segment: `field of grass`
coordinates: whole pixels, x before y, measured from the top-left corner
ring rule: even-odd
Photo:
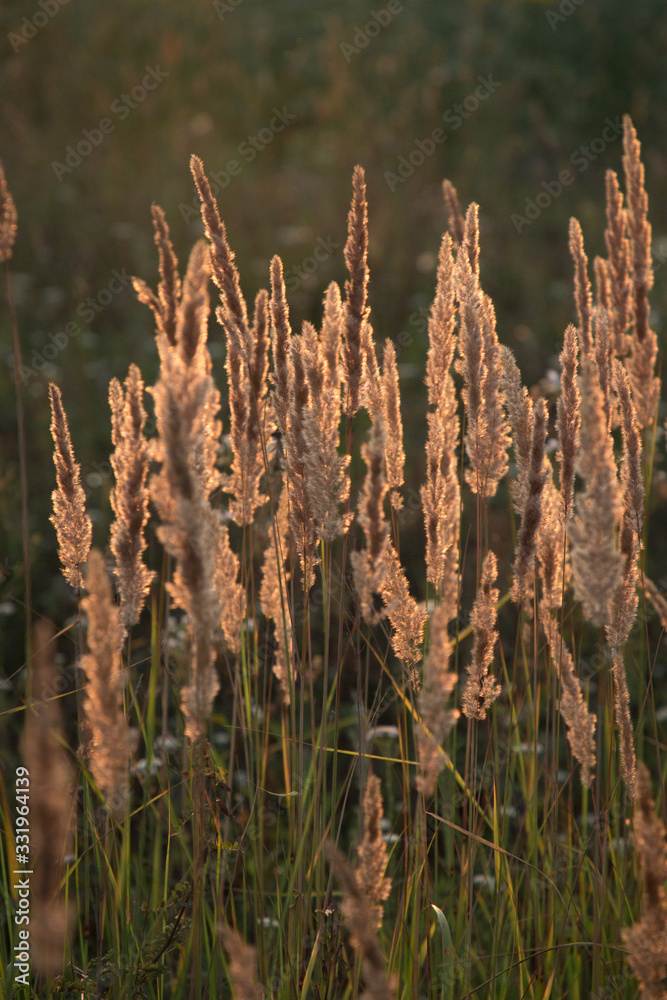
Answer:
[[[207,1],[149,3],[70,0],[33,35],[25,0],[6,0],[0,7],[0,31],[6,55],[0,62],[0,152],[21,219],[12,265],[25,372],[26,436],[29,443],[31,543],[36,607],[57,622],[71,613],[71,597],[59,576],[54,534],[48,523],[52,475],[48,383],[55,380],[65,395],[71,421],[78,426],[77,455],[99,546],[105,544],[110,524],[109,424],[101,418],[111,377],[124,379],[131,358],[151,384],[158,370],[149,311],[137,309],[130,281],[116,282],[114,274],[158,280],[149,213],[154,200],[166,210],[176,251],[183,262],[202,231],[188,159],[195,152],[224,184],[217,196],[234,244],[248,302],[267,284],[271,254],[282,257],[294,316],[319,323],[322,296],[329,281],[345,282],[345,222],[351,172],[357,162],[366,169],[371,221],[369,260],[374,276],[369,292],[377,336],[397,342],[410,478],[422,483],[427,323],[441,233],[447,224],[439,184],[449,176],[465,203],[478,202],[483,236],[482,281],[495,304],[502,341],[512,348],[529,387],[557,368],[562,332],[573,316],[567,230],[570,215],[581,219],[590,258],[604,251],[604,212],[600,197],[605,170],[619,165],[620,133],[600,151],[605,122],[629,113],[642,137],[650,192],[656,277],[651,304],[657,318],[667,310],[663,273],[667,230],[667,75],[664,64],[667,24],[660,0],[645,0],[631,7],[619,0],[584,0],[562,21],[547,17],[555,4],[530,0],[413,0],[359,52],[346,50],[369,19],[369,0],[330,4],[322,0],[245,0],[226,13]],[[0,385],[0,449],[4,456],[0,512],[0,603],[8,610],[23,592],[19,473],[8,310],[0,308],[0,336],[5,347]],[[0,669],[11,675],[22,666],[22,614],[0,614]],[[388,178],[440,126],[447,138],[400,184]],[[67,147],[76,145],[106,117],[116,127],[68,173]],[[276,108],[297,116],[251,159],[250,139],[269,126]],[[417,580],[422,539],[418,516],[404,522],[405,557]],[[122,100],[146,77],[147,67],[170,74],[133,109]],[[321,242],[336,246],[311,274],[299,271]],[[219,379],[224,361],[224,340],[213,326],[209,345]],[[512,219],[540,196],[539,216],[518,231]],[[667,534],[655,524],[651,557],[667,558]],[[545,191],[567,167],[575,176],[556,198]],[[501,84],[475,106],[478,77]],[[71,323],[76,330],[64,350],[53,342]],[[225,166],[235,158],[243,169],[225,181]]]
[[[558,376],[527,393],[511,352],[499,345],[492,302],[483,290],[485,248],[476,205],[460,206],[452,186],[444,188],[451,229],[442,239],[428,320],[427,412],[419,418],[425,457],[423,482],[406,479],[397,345],[375,339],[369,302],[368,213],[364,172],[355,167],[344,254],[347,281],[329,284],[316,325],[291,319],[289,283],[278,256],[270,262],[270,287],[248,303],[202,162],[191,160],[207,239],[195,242],[186,268],[178,263],[163,210],[152,209],[161,274],[157,291],[135,278],[134,290],[156,320],[156,377],[148,394],[137,365],[109,386],[113,524],[103,552],[94,546],[67,395],[49,386],[55,461],[53,521],[75,611],[54,627],[41,613],[26,640],[27,683],[20,695],[6,684],[3,711],[21,739],[14,772],[2,770],[2,996],[314,998],[614,998],[663,995],[667,963],[665,830],[655,813],[664,775],[661,639],[667,616],[662,582],[646,575],[651,538],[645,509],[658,503],[664,447],[659,406],[657,338],[649,322],[651,241],[638,143],[627,118],[619,174],[624,198],[607,175],[607,260],[587,261],[585,235],[573,219],[569,234],[577,324],[565,329]],[[10,305],[14,236],[11,194],[3,187],[0,235]],[[226,385],[216,384],[207,339],[215,315],[225,338]],[[405,550],[405,525],[424,528],[420,552]],[[23,539],[29,548],[28,511],[23,510]]]
[[[165,998],[603,1000],[667,997],[665,774],[667,578],[665,410],[660,398],[667,248],[667,22],[658,3],[418,0],[377,4],[250,0],[152,4],[7,0],[0,11],[0,157],[8,183],[0,188],[0,337],[5,345],[0,414],[0,998]]]

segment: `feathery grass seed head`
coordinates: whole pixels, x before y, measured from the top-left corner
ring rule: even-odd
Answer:
[[[129,799],[129,758],[133,743],[126,721],[123,705],[123,671],[121,657],[123,634],[118,607],[114,604],[104,558],[99,550],[92,549],[89,557],[85,583],[87,595],[82,602],[82,608],[87,617],[87,644],[89,652],[82,657],[81,666],[87,678],[84,705],[87,723],[91,736],[89,756],[91,771],[114,820],[119,823],[124,819]]]
[[[574,283],[575,301],[578,317],[578,333],[580,341],[582,354],[586,357],[592,350],[593,343],[592,328],[592,301],[591,290],[588,275],[588,262],[584,248],[583,234],[578,219],[571,218],[569,228],[569,244],[570,252],[574,265]]]
[[[363,327],[368,318],[367,291],[369,273],[367,264],[368,242],[368,212],[364,169],[357,165],[353,172],[353,196],[348,218],[348,237],[344,251],[346,265],[350,276],[345,285],[346,297],[344,309],[345,327],[343,360],[345,372],[347,395],[347,413],[350,417],[359,409],[362,372],[362,343]]]
[[[59,546],[59,553],[65,579],[75,588],[80,588],[83,584],[82,566],[87,560],[92,540],[92,523],[85,509],[85,497],[80,478],[80,466],[75,460],[67,419],[60,391],[55,384],[50,383],[49,388],[52,415],[51,432],[55,446],[54,454],[57,488],[52,494],[53,514],[50,519],[56,530]]]
[[[123,387],[115,378],[109,386],[109,400],[112,412],[112,438],[114,449],[111,461],[115,477],[115,486],[111,492],[111,504],[116,516],[111,528],[110,547],[116,561],[115,574],[118,580],[121,601],[120,616],[125,630],[138,621],[154,573],[147,568],[142,557],[147,545],[144,533],[149,516],[147,479],[149,460],[149,446],[143,435],[146,414],[143,405],[143,383],[139,369],[131,365]]]
[[[391,890],[391,881],[384,877],[388,861],[387,849],[382,835],[381,822],[383,815],[380,778],[369,772],[364,793],[363,806],[364,824],[363,837],[357,849],[359,860],[356,877],[359,887],[366,897],[372,917],[374,929],[379,929],[382,923],[384,901],[388,898]]]
[[[17,212],[13,197],[9,191],[2,162],[0,160],[0,263],[8,261],[12,256],[17,230]]]
[[[664,1000],[664,982],[667,977],[667,897],[664,886],[667,876],[667,850],[664,824],[655,814],[655,802],[652,795],[650,775],[647,767],[641,761],[637,767],[637,794],[635,799],[633,823],[635,848],[643,881],[643,914],[632,926],[622,931],[623,941],[627,948],[630,966],[640,982],[643,1000]]]
[[[489,707],[496,699],[500,692],[500,684],[488,673],[493,660],[494,649],[500,633],[495,629],[497,616],[496,605],[500,591],[494,586],[497,576],[497,562],[494,553],[490,551],[486,555],[483,564],[480,585],[470,618],[474,636],[472,659],[467,669],[468,676],[462,699],[462,711],[470,719],[482,720],[486,717]]]

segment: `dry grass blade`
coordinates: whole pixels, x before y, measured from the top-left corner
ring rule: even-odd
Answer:
[[[142,278],[132,278],[133,286],[140,302],[149,306],[154,313],[158,335],[158,341],[163,337],[166,344],[172,347],[176,344],[176,326],[182,291],[177,259],[171,242],[169,229],[164,211],[158,205],[152,204],[152,211],[155,243],[158,249],[160,281],[157,296]]]
[[[302,335],[293,337],[290,342],[289,373],[289,404],[286,433],[284,438],[285,468],[289,502],[289,515],[292,534],[300,559],[305,590],[309,591],[314,582],[314,570],[317,563],[316,546],[316,527],[311,506],[308,479],[306,430],[311,402],[309,385],[306,372],[307,346]]]
[[[600,386],[602,393],[604,410],[608,429],[615,423],[612,402],[612,363],[614,355],[613,346],[610,339],[609,322],[608,314],[602,306],[598,306],[594,311],[595,340],[594,350],[600,382]]]
[[[450,379],[451,383],[435,413],[427,413],[429,431],[426,445],[427,479],[420,491],[424,515],[426,538],[426,562],[427,578],[437,589],[441,589],[444,602],[456,614],[458,587],[459,538],[460,526],[460,491],[454,449],[458,434],[458,417],[455,404],[454,383]]]
[[[632,262],[633,302],[633,321],[630,342],[630,355],[625,361],[632,386],[634,400],[640,427],[650,426],[653,421],[660,394],[660,382],[654,375],[658,348],[656,334],[650,327],[648,294],[653,284],[653,275],[651,259],[651,227],[647,217],[648,199],[644,184],[644,168],[640,158],[641,148],[635,130],[629,117],[624,115],[623,160],[627,198],[627,218]]]
[[[572,514],[574,497],[574,482],[576,458],[579,442],[579,434],[581,421],[580,404],[580,395],[576,379],[577,367],[577,344],[576,331],[573,325],[569,324],[565,331],[563,349],[560,356],[561,368],[561,392],[557,406],[557,422],[556,427],[559,441],[558,458],[560,465],[560,490],[562,523],[567,524]]]
[[[362,326],[362,357],[363,361],[361,389],[361,405],[366,406],[372,421],[383,412],[383,394],[382,379],[379,368],[372,325],[367,319]]]
[[[542,625],[547,639],[552,661],[559,671],[561,686],[560,711],[567,728],[567,735],[573,755],[581,766],[581,780],[585,786],[590,787],[596,762],[595,740],[596,716],[589,712],[584,701],[572,657],[564,642],[553,614],[544,606],[541,616]]]
[[[8,188],[2,163],[0,160],[0,263],[8,261],[12,255],[17,232],[17,210],[12,196]]]
[[[594,271],[597,303],[605,309],[608,313],[612,313],[613,309],[611,297],[611,288],[608,262],[597,256],[594,259]]]
[[[440,745],[455,724],[460,714],[456,709],[446,707],[458,679],[456,673],[449,668],[454,647],[448,633],[448,623],[454,615],[451,608],[446,608],[443,602],[435,609],[432,615],[429,629],[430,647],[424,663],[423,685],[419,695],[419,708],[421,719],[415,734],[420,770],[416,780],[417,789],[425,796],[433,795],[438,776],[444,765],[445,758]]]
[[[483,325],[484,319],[484,303],[476,272],[472,269],[464,242],[458,253],[456,274],[460,321],[459,349],[461,357],[464,382],[463,396],[466,412],[466,427],[465,444],[470,466],[466,471],[466,479],[473,490],[477,492],[481,482],[480,465],[482,461],[481,445],[485,432],[482,407],[484,384],[487,376],[484,353]]]
[[[498,485],[508,470],[508,459],[507,454],[510,443],[509,426],[505,418],[502,373],[502,356],[496,330],[495,312],[490,298],[484,294],[483,299],[484,308],[482,326],[484,346],[484,363],[486,374],[483,386],[483,399],[482,403],[484,436],[480,444],[480,449],[483,455],[481,483],[481,495],[488,499],[495,495]]]
[[[155,574],[147,568],[143,560],[146,543],[144,533],[149,516],[147,479],[149,462],[149,447],[143,433],[146,415],[143,405],[143,383],[139,369],[132,364],[123,388],[115,378],[109,385],[109,398],[112,414],[112,439],[115,450],[111,458],[116,484],[111,493],[111,504],[116,516],[111,528],[110,547],[116,561],[115,575],[118,579],[121,602],[120,617],[125,630],[139,620],[147,591]]]
[[[521,603],[525,595],[532,564],[536,551],[538,534],[542,516],[542,497],[550,466],[545,468],[545,447],[547,412],[544,400],[538,400],[534,407],[534,413],[531,446],[526,479],[525,502],[521,511],[521,523],[518,536],[514,569],[514,579],[512,589],[512,598],[516,603]]]
[[[455,307],[454,268],[451,237],[444,235],[440,248],[436,291],[428,322],[429,344],[426,378],[429,402],[434,409],[427,414],[428,432],[426,446],[426,481],[420,491],[424,515],[426,538],[426,577],[437,589],[442,588],[444,605],[456,609],[458,588],[458,554],[460,519],[460,491],[456,454],[459,441],[460,427],[455,387],[451,369],[456,342],[455,337],[456,312]]]
[[[620,582],[622,570],[622,558],[617,549],[617,531],[621,514],[621,498],[597,365],[591,356],[583,361],[580,383],[581,401],[581,426],[577,470],[585,484],[585,489],[577,495],[574,520],[570,522],[568,533],[570,548],[575,596],[581,602],[586,618],[594,624],[601,626],[606,624],[609,598]]]
[[[271,284],[272,290],[270,306],[272,348],[274,372],[271,377],[274,387],[272,395],[273,405],[278,428],[282,435],[286,434],[287,414],[289,403],[289,348],[291,337],[291,329],[289,321],[289,309],[287,304],[282,263],[279,257],[274,256],[271,262]]]
[[[162,474],[151,481],[151,490],[158,502],[164,522],[158,530],[158,536],[167,550],[177,561],[173,582],[167,586],[174,601],[188,613],[190,633],[195,649],[191,662],[191,683],[183,692],[183,706],[186,717],[186,734],[193,741],[202,735],[218,685],[217,677],[213,668],[215,631],[219,628],[222,616],[220,583],[217,562],[221,543],[219,518],[211,506],[196,460],[203,450],[201,420],[210,388],[209,377],[191,383],[184,372],[175,371],[161,378],[153,390],[164,463]]]
[[[651,259],[651,226],[648,220],[648,198],[644,183],[644,169],[641,159],[641,146],[630,117],[626,115],[623,120],[623,166],[627,197],[627,224],[630,237],[634,299],[633,306],[634,334],[638,342],[644,340],[648,333],[648,294],[653,284],[653,275]]]
[[[366,464],[367,470],[363,488],[359,499],[357,519],[363,530],[366,544],[362,551],[353,552],[350,558],[355,588],[364,617],[370,624],[378,621],[378,615],[373,606],[373,595],[380,592],[387,570],[386,554],[389,546],[388,526],[385,519],[383,507],[387,486],[384,467],[385,433],[381,415],[372,423],[369,442],[362,446],[362,456]]]
[[[624,497],[624,503],[628,519],[637,538],[641,537],[645,512],[645,490],[642,466],[642,443],[636,411],[632,397],[628,376],[623,366],[617,361],[614,367],[614,381],[619,402],[623,447],[623,462],[621,470],[621,481]]]
[[[464,251],[468,258],[470,267],[479,282],[479,206],[473,202],[468,207],[465,218],[464,225],[463,238],[459,249]]]
[[[542,497],[542,514],[537,539],[537,553],[542,584],[542,605],[550,610],[561,606],[564,592],[564,586],[569,580],[569,566],[565,542],[566,536],[562,513],[562,496],[554,485],[553,467],[546,457],[544,463],[546,479]]]
[[[85,510],[85,497],[80,478],[80,466],[75,460],[67,419],[63,406],[60,390],[51,382],[49,388],[52,415],[51,432],[54,443],[54,462],[56,470],[57,489],[52,493],[53,515],[50,519],[57,533],[64,578],[75,588],[83,587],[81,567],[87,560],[92,540],[92,523]]]
[[[337,410],[340,414],[340,392],[342,373],[340,356],[344,322],[344,317],[339,286],[335,282],[331,282],[327,288],[324,300],[324,311],[321,335],[322,350],[325,367],[325,385],[332,393],[338,395],[338,403]]]
[[[517,481],[512,485],[512,495],[516,509],[520,512],[525,502],[526,480],[529,461],[533,428],[533,404],[526,388],[522,386],[521,375],[512,351],[504,345],[501,350],[503,376],[502,378],[505,404],[512,431],[512,441],[518,473]]]
[[[403,448],[403,430],[400,407],[400,397],[398,371],[396,364],[396,353],[393,343],[385,341],[382,383],[382,407],[384,423],[386,430],[385,452],[387,479],[392,507],[398,512],[402,507],[403,502],[398,489],[403,484],[404,476],[405,454]]]
[[[621,765],[621,773],[631,801],[636,795],[636,759],[634,743],[634,731],[630,709],[630,699],[626,675],[624,654],[622,648],[614,648],[612,652],[612,667],[614,682],[615,717],[619,742],[619,754]]]
[[[229,533],[226,525],[219,524],[216,540],[214,589],[220,596],[221,617],[220,623],[227,646],[234,653],[240,653],[241,647],[242,630],[240,624],[244,620],[246,612],[246,597],[245,588],[240,579],[240,559],[229,544]]]
[[[459,344],[465,383],[463,394],[466,411],[466,426],[465,445],[470,464],[466,472],[466,480],[471,489],[482,497],[489,498],[495,494],[499,481],[507,470],[508,428],[503,409],[504,398],[502,384],[502,357],[496,331],[495,313],[490,298],[483,293],[479,283],[479,247],[477,223],[477,206],[473,203],[467,212],[465,236],[457,257],[456,274],[456,290],[461,321]]]
[[[574,279],[575,301],[579,321],[578,332],[580,340],[582,354],[586,356],[591,353],[593,345],[592,328],[592,311],[591,290],[588,275],[588,263],[584,248],[583,236],[580,224],[575,218],[571,218],[569,230],[569,243],[570,251],[574,265]]]
[[[123,670],[120,652],[123,636],[118,607],[113,602],[110,584],[102,554],[94,548],[90,554],[86,575],[87,595],[82,602],[82,608],[87,617],[87,644],[89,652],[82,657],[81,666],[87,677],[84,705],[87,725],[90,733],[88,752],[91,771],[113,819],[119,824],[125,817],[129,801],[129,757],[132,746],[132,739],[127,726],[123,704]]]
[[[202,202],[202,216],[211,246],[209,256],[213,277],[221,293],[222,303],[215,313],[227,333],[227,367],[231,416],[231,437],[234,459],[231,476],[224,482],[224,487],[233,497],[229,507],[232,517],[241,526],[252,523],[255,509],[267,500],[258,487],[264,470],[262,439],[268,366],[268,298],[266,292],[260,292],[256,301],[253,327],[249,328],[247,310],[233,253],[228,245],[226,233],[201,162],[196,156],[191,158],[191,167]],[[196,246],[188,272],[192,277],[186,283],[193,312],[208,315],[208,300],[200,306],[199,298],[203,295],[209,272],[209,263]],[[205,322],[190,324],[202,333],[194,338],[194,344],[206,342]],[[181,337],[182,349],[187,364],[187,325],[183,316]],[[210,364],[199,374],[208,375]]]
[[[233,520],[241,526],[252,524],[256,510],[266,502],[267,496],[260,490],[260,482],[265,472],[265,436],[273,429],[270,415],[267,428],[268,324],[268,293],[262,289],[256,297],[253,327],[250,336],[250,350],[246,352],[236,336],[232,335],[233,327],[228,327],[227,343],[228,351],[226,364],[231,415],[230,436],[233,454],[232,473],[223,480],[223,487],[232,497],[229,507]]]
[[[471,615],[471,622],[474,634],[472,660],[467,669],[468,676],[462,699],[462,711],[468,718],[480,721],[486,718],[489,707],[497,698],[501,689],[499,683],[488,673],[493,660],[494,650],[499,634],[495,628],[497,616],[496,605],[499,595],[498,589],[494,585],[497,575],[497,561],[493,552],[488,552],[483,563],[480,585]]]
[[[620,477],[623,502],[619,539],[619,548],[623,561],[621,581],[610,598],[606,631],[612,651],[616,720],[618,730],[622,773],[631,797],[635,794],[635,775],[636,771],[633,729],[630,712],[630,702],[625,669],[623,648],[635,620],[638,602],[637,592],[639,543],[644,514],[644,484],[641,465],[641,441],[634,407],[632,402],[628,376],[620,362],[616,361],[614,373],[616,390],[620,406],[623,443],[623,458]]]
[[[246,304],[240,286],[239,274],[235,264],[235,256],[229,246],[224,224],[220,218],[217,206],[201,160],[193,155],[190,162],[191,169],[201,201],[201,209],[206,235],[211,245],[210,256],[213,278],[221,293],[224,313],[224,324],[226,328],[233,328],[243,344],[249,343],[248,317]]]
[[[369,273],[367,264],[368,242],[368,212],[364,171],[362,167],[356,166],[353,172],[353,196],[348,218],[348,237],[344,251],[347,268],[350,276],[345,285],[346,299],[344,310],[345,327],[343,360],[346,380],[347,396],[346,412],[350,418],[358,410],[360,403],[360,388],[362,376],[362,341],[363,327],[368,318],[367,291]]]
[[[455,246],[460,246],[464,239],[465,221],[461,210],[457,192],[449,180],[445,179],[442,184],[443,195],[449,214],[449,229]]]
[[[155,203],[152,207],[152,214],[155,233],[155,242],[158,249],[160,281],[158,291],[160,306],[162,329],[170,345],[174,345],[176,341],[176,330],[178,310],[181,297],[181,283],[178,271],[178,264],[171,241],[164,211]]]
[[[339,359],[342,314],[338,287],[332,282],[325,300],[325,316],[321,338],[310,324],[304,323],[306,376],[308,384],[308,404],[303,414],[304,482],[314,529],[318,538],[328,543],[347,531],[352,516],[340,514],[340,505],[349,498],[350,480],[348,471],[350,455],[340,456],[338,452],[341,405],[340,378],[341,372]]]
[[[274,632],[273,671],[280,685],[283,701],[286,705],[290,704],[290,673],[292,658],[292,626],[287,598],[287,585],[290,573],[284,568],[289,555],[289,547],[290,537],[287,490],[283,488],[270,532],[269,542],[265,550],[262,567],[262,580],[260,590],[260,600],[262,611],[266,618],[274,623]]]
[[[191,251],[178,309],[175,336],[175,342],[185,365],[199,369],[206,366],[205,358],[201,356],[205,349],[208,335],[208,323],[210,308],[208,289],[211,273],[209,253],[207,243],[203,239],[197,241]]]
[[[444,393],[452,391],[447,379],[451,379],[450,371],[456,346],[455,330],[456,326],[455,281],[453,250],[451,238],[446,234],[442,240],[439,252],[436,289],[433,303],[429,312],[428,323],[429,345],[425,380],[428,390],[429,405],[437,407]]]
[[[391,890],[391,881],[384,877],[388,860],[388,854],[381,827],[383,812],[380,778],[369,772],[364,793],[363,806],[364,823],[362,840],[357,849],[359,860],[356,877],[359,887],[366,897],[372,918],[373,927],[378,930],[382,923],[384,901],[388,898]]]
[[[614,171],[608,170],[606,174],[607,226],[605,237],[608,256],[606,271],[609,284],[609,301],[605,306],[610,314],[612,329],[611,334],[615,352],[618,357],[623,357],[627,351],[627,337],[626,332],[632,316],[631,253],[629,241],[626,234],[627,216],[623,206],[623,197],[619,187],[618,178]]]
[[[421,658],[421,646],[427,613],[424,605],[417,602],[410,593],[407,579],[393,544],[388,542],[385,559],[385,573],[380,587],[380,591],[392,629],[391,641],[395,654],[407,664],[413,689],[417,689],[419,685],[419,677],[415,666]]]

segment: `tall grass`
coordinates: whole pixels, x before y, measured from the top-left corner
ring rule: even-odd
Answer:
[[[77,669],[59,677],[50,632],[36,630],[23,753],[32,780],[32,987],[16,981],[15,857],[23,852],[3,775],[2,888],[8,916],[1,938],[0,992],[6,996],[345,998],[565,998],[661,996],[667,960],[664,827],[656,816],[651,787],[662,787],[660,700],[654,681],[666,604],[647,574],[646,506],[657,460],[657,340],[649,324],[650,236],[639,145],[628,118],[624,137],[627,208],[613,174],[607,181],[608,261],[596,260],[594,296],[581,230],[573,219],[570,231],[577,323],[565,331],[559,400],[525,389],[511,353],[499,343],[493,304],[484,292],[476,204],[462,212],[453,187],[444,185],[453,224],[443,238],[429,324],[425,482],[421,488],[426,548],[420,577],[400,545],[406,492],[398,368],[391,343],[378,361],[368,302],[368,211],[363,170],[355,168],[345,256],[350,280],[326,290],[321,328],[292,326],[279,257],[271,265],[271,285],[248,310],[226,233],[200,160],[192,161],[208,241],[196,244],[182,280],[162,209],[152,211],[161,271],[157,293],[135,278],[138,297],[154,311],[161,372],[150,392],[158,434],[146,442],[143,380],[133,364],[124,385],[111,383],[115,521],[106,560],[118,583],[114,600],[102,553],[94,548],[61,394],[51,387],[57,482],[54,518],[66,576],[77,587],[78,617],[60,635],[77,647]],[[226,336],[229,433],[222,439],[221,398],[208,349],[211,276],[220,295],[214,312]],[[76,795],[40,802],[54,768],[61,786],[68,771]],[[515,548],[498,543],[501,516]]]

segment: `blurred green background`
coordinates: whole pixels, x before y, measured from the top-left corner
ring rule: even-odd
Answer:
[[[136,361],[150,385],[157,371],[151,313],[136,300],[125,276],[138,275],[156,284],[157,263],[150,217],[152,200],[165,208],[181,263],[201,230],[188,163],[194,151],[220,182],[219,203],[249,303],[268,282],[269,259],[276,252],[285,260],[293,324],[320,319],[322,294],[330,280],[345,281],[343,253],[352,167],[359,162],[366,168],[369,201],[372,322],[380,345],[386,336],[398,341],[409,458],[407,493],[412,510],[424,472],[426,315],[432,297],[438,248],[446,220],[440,185],[445,175],[456,185],[463,203],[480,203],[482,283],[496,305],[500,340],[514,349],[529,386],[557,364],[560,338],[573,313],[567,227],[570,214],[581,219],[589,258],[604,252],[604,170],[621,170],[621,139],[601,140],[607,124],[630,112],[643,146],[656,258],[654,325],[662,337],[667,296],[661,264],[667,257],[667,17],[661,0],[455,2],[448,0],[337,1],[196,0],[188,4],[144,0],[4,2],[0,9],[0,153],[19,213],[19,231],[12,266],[26,376],[25,382],[34,596],[37,609],[59,621],[72,610],[71,595],[59,574],[54,531],[48,521],[53,480],[47,386],[54,379],[62,390],[95,524],[94,544],[106,546],[110,513],[108,382]],[[6,669],[21,659],[22,615],[17,613],[23,585],[13,360],[5,291],[0,308],[1,372],[0,604]],[[402,534],[403,551],[422,551],[420,517],[413,511]],[[212,354],[222,384],[224,348],[220,327],[211,331]],[[528,226],[513,222],[540,193],[544,207]],[[417,151],[439,127],[446,136],[420,164]],[[79,163],[68,149],[86,141],[85,131],[100,140]],[[553,198],[554,180],[569,166],[575,179]],[[489,97],[474,99],[480,77],[494,82]],[[77,332],[61,350],[57,335],[70,322]],[[663,559],[665,540],[654,535],[651,559]],[[141,89],[150,69],[159,81],[152,90]],[[276,109],[289,121],[278,132]],[[394,180],[401,162],[406,178]]]

